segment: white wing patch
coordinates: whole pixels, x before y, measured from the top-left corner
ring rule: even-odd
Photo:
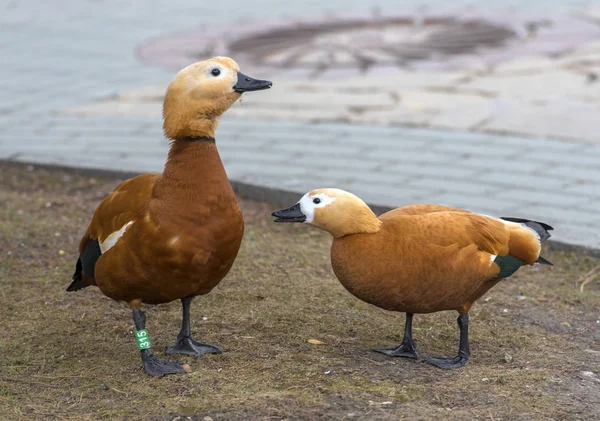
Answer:
[[[116,244],[119,239],[123,236],[127,229],[135,221],[129,221],[119,230],[110,234],[103,242],[99,242],[100,249],[102,254],[103,254]]]

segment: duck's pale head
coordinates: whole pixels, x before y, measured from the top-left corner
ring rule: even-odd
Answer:
[[[268,89],[272,86],[272,82],[265,80],[254,79],[240,72],[239,66],[233,59],[226,57],[216,57],[192,64],[181,70],[175,77],[168,87],[163,104],[164,129],[166,137],[173,139],[204,136],[213,137],[218,118],[245,92]]]
[[[329,232],[335,237],[339,237],[351,234],[364,233],[374,233],[379,231],[381,223],[366,203],[353,194],[339,189],[326,188],[313,190],[307,193],[292,207],[273,212],[272,216],[277,218],[274,222],[299,222],[306,223]]]

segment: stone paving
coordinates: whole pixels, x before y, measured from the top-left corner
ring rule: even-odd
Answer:
[[[223,118],[216,138],[230,177],[239,190],[255,197],[286,203],[311,188],[333,186],[350,190],[376,206],[389,207],[424,201],[445,204],[501,216],[520,216],[542,220],[555,226],[554,238],[564,244],[600,249],[600,178],[599,107],[600,83],[595,82],[600,43],[588,42],[559,57],[523,57],[496,65],[491,72],[472,69],[401,71],[368,77],[354,75],[344,78],[295,80],[283,74],[271,91],[248,95]],[[5,59],[0,71],[0,159],[134,173],[161,170],[168,142],[162,138],[159,106],[164,89],[174,72],[138,62],[134,51],[146,42],[177,32],[191,31],[204,24],[227,26],[243,17],[278,19],[275,1],[242,2],[234,0],[221,1],[218,10],[190,0],[156,1],[61,1],[61,8],[31,0],[15,1],[0,0],[0,51]],[[290,3],[289,15],[321,14],[343,7],[343,2],[305,1]],[[380,0],[383,11],[396,2]],[[431,128],[395,127],[399,124],[420,125]],[[486,130],[515,134],[511,136],[480,132]],[[256,77],[272,78],[262,70]],[[397,99],[388,92],[392,82]],[[589,10],[587,17],[593,20],[596,12]]]

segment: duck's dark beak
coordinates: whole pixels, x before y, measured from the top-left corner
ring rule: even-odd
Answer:
[[[233,87],[234,91],[240,93],[268,89],[272,86],[272,81],[254,79],[238,71],[237,76],[237,83]]]
[[[271,215],[277,218],[274,222],[305,222],[306,216],[302,213],[299,202],[293,206],[289,208],[275,211]]]

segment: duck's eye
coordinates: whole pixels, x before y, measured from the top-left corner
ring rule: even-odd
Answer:
[[[316,204],[322,203],[320,202],[322,201],[318,198],[314,198],[316,199],[313,199],[313,203]]]
[[[214,77],[215,75],[215,77],[220,75],[221,71],[217,68],[216,68],[211,71],[211,73]]]

